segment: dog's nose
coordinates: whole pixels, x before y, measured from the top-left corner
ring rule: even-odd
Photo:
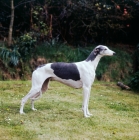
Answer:
[[[113,54],[114,55],[116,55],[115,51]]]

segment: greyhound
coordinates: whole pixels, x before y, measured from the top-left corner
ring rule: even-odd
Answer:
[[[61,62],[49,63],[39,67],[33,72],[32,77],[32,86],[29,92],[26,96],[22,98],[20,110],[20,114],[24,114],[23,110],[24,106],[28,99],[31,99],[31,106],[32,110],[36,110],[34,107],[34,101],[39,98],[41,97],[42,93],[44,93],[48,88],[49,81],[52,80],[60,82],[71,87],[79,89],[79,88],[83,88],[83,101],[82,108],[84,116],[85,117],[90,117],[92,114],[89,112],[88,107],[89,100],[90,96],[91,87],[94,81],[95,77],[95,73],[96,69],[101,57],[106,56],[112,56],[116,54],[115,52],[111,50],[107,47],[102,45],[98,45],[100,46],[95,47],[93,51],[91,53],[87,58],[86,60],[78,62],[70,63]]]

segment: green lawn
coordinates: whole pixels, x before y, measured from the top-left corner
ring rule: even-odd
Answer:
[[[115,83],[101,82],[95,82],[92,88],[89,107],[90,111],[93,115],[92,117],[88,118],[84,118],[81,108],[82,102],[82,89],[73,89],[56,82],[51,82],[49,90],[40,99],[35,102],[35,106],[39,111],[32,111],[30,108],[30,102],[26,103],[24,110],[26,114],[24,115],[20,115],[19,112],[21,98],[26,95],[30,88],[31,82],[29,81],[1,81],[0,84],[0,139],[3,140],[139,140],[139,95],[135,94],[130,91],[125,91],[118,88]]]

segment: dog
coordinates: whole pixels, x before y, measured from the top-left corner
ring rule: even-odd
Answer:
[[[102,45],[98,45],[98,46],[94,48],[94,49],[91,53],[87,58],[86,60],[79,62],[70,63],[60,62],[50,63],[43,65],[39,67],[33,72],[32,77],[32,86],[28,94],[24,97],[23,97],[21,101],[20,114],[24,114],[23,110],[24,106],[28,99],[31,99],[31,106],[32,110],[36,110],[34,107],[34,101],[41,97],[42,93],[43,93],[48,89],[49,81],[52,80],[60,82],[71,87],[79,89],[79,88],[83,88],[83,101],[82,108],[84,116],[85,117],[90,117],[92,114],[89,112],[88,107],[89,100],[90,96],[91,87],[94,81],[95,77],[95,72],[98,64],[102,56],[112,56],[116,54],[115,52],[111,50],[107,47]]]

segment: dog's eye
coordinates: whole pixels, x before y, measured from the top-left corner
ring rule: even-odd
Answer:
[[[106,50],[108,49],[103,49]]]

